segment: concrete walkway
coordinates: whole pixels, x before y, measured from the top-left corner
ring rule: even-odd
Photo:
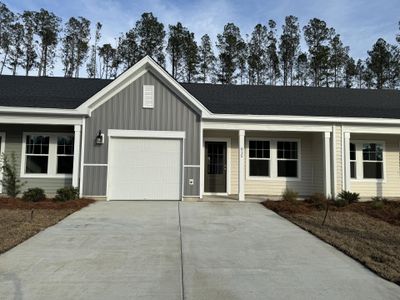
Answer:
[[[0,299],[219,299],[400,299],[400,287],[380,278],[343,254],[256,203],[142,202],[99,202],[76,213],[11,250],[0,256]]]

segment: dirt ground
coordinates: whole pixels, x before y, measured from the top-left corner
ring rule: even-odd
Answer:
[[[323,206],[301,201],[264,201],[264,206],[276,212],[311,233],[357,260],[384,278],[396,283],[400,285],[400,202],[388,202],[381,208],[374,208],[371,203],[367,202],[351,204],[340,208],[330,206],[324,226],[322,223],[325,213]]]
[[[64,218],[74,212],[88,205],[94,201],[90,199],[84,199],[62,202],[58,202],[51,200],[47,200],[39,202],[28,202],[18,199],[0,198],[0,254],[10,249],[44,229],[57,223]]]

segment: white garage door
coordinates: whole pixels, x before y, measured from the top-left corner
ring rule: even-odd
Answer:
[[[181,200],[182,141],[178,139],[136,138],[113,138],[110,139],[110,151],[108,171],[108,200]]]

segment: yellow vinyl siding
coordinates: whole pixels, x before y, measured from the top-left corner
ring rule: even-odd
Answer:
[[[375,141],[384,141],[384,177],[383,181],[377,180],[358,180],[350,179],[350,191],[359,193],[361,197],[372,197],[376,196],[391,197],[399,197],[400,193],[400,176],[399,172],[400,168],[399,161],[399,138],[394,135],[358,134],[351,134],[350,140],[362,140],[374,142]]]
[[[277,196],[281,195],[285,188],[289,188],[293,189],[303,196],[310,195],[316,192],[322,193],[324,189],[323,149],[322,148],[322,133],[281,132],[274,132],[246,131],[245,139],[258,137],[263,138],[269,138],[296,139],[300,140],[301,149],[300,154],[300,168],[301,176],[300,180],[286,180],[281,178],[277,179],[257,180],[251,180],[246,178],[245,183],[245,193],[249,195],[260,195]],[[231,194],[238,194],[238,131],[208,130],[204,131],[204,138],[214,138],[218,137],[231,139],[230,159],[231,164],[230,168],[231,176],[230,174],[231,185],[230,190]],[[245,165],[247,164],[247,160],[245,160]]]

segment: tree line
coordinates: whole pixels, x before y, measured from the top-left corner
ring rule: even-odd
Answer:
[[[94,32],[91,32],[91,21],[83,17],[71,17],[64,24],[60,17],[44,9],[19,13],[14,13],[4,4],[0,2],[0,76],[7,69],[15,76],[20,69],[25,75],[50,76],[57,60],[61,62],[65,77],[114,78],[148,54],[164,67],[168,64],[172,76],[182,82],[208,82],[226,84],[257,84],[337,87],[376,88],[398,88],[400,84],[400,33],[396,37],[397,44],[393,45],[380,38],[373,44],[366,59],[356,59],[349,56],[350,47],[343,44],[340,34],[323,20],[316,18],[310,19],[306,25],[301,27],[297,17],[290,15],[285,18],[279,35],[277,23],[271,19],[265,24],[257,24],[249,35],[243,36],[238,26],[233,23],[227,23],[217,37],[214,45],[208,33],[204,35],[197,41],[194,33],[180,22],[166,27],[151,13],[143,13],[133,28],[117,37],[114,44],[101,42],[102,23],[96,23]],[[303,38],[308,49],[301,49],[301,38]]]

